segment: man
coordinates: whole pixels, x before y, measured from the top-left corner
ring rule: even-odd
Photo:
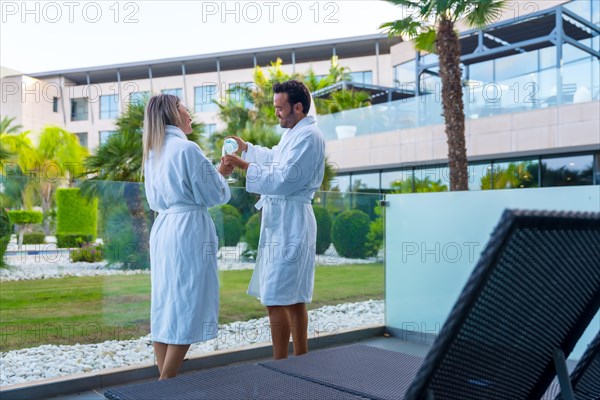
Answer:
[[[261,228],[257,263],[248,290],[248,294],[257,296],[267,308],[270,321],[274,359],[287,358],[290,333],[293,339],[294,355],[300,355],[308,352],[308,319],[306,304],[311,302],[314,283],[316,224],[311,201],[323,181],[325,143],[321,132],[316,126],[314,117],[308,115],[311,104],[310,92],[304,83],[292,80],[273,86],[275,112],[281,127],[289,129],[283,134],[278,145],[270,149],[248,143],[236,137],[241,157],[230,155],[225,157],[225,162],[233,164],[247,171],[246,182],[246,191],[262,195],[256,207],[262,210]]]

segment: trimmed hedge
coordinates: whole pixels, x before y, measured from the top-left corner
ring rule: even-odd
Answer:
[[[8,213],[9,219],[12,224],[24,225],[25,224],[38,224],[42,223],[43,219],[43,213],[39,211],[27,210],[9,210]]]
[[[219,242],[219,247],[226,246],[236,246],[239,242],[244,230],[241,214],[236,208],[228,204],[225,204],[216,206],[209,209],[209,213],[215,225]]]
[[[370,229],[370,219],[367,214],[359,210],[352,210],[343,212],[334,220],[332,228],[332,238],[334,246],[339,256],[350,258],[364,258],[368,255],[367,242]]]
[[[72,234],[56,234],[57,244],[57,248],[77,248],[81,246],[86,243],[90,243],[94,241],[93,235],[89,234],[79,234],[76,233]]]
[[[97,197],[90,201],[81,196],[79,188],[61,188],[56,191],[57,215],[57,224],[56,229],[57,235],[62,234],[92,235],[92,242],[96,238],[98,214],[98,202]]]
[[[314,212],[317,225],[316,252],[316,254],[324,254],[326,250],[330,247],[331,243],[331,234],[332,220],[331,216],[327,210],[323,207],[319,206],[313,206],[313,210]]]
[[[23,240],[22,244],[44,244],[45,242],[45,236],[47,236],[43,233],[36,232],[34,233],[25,233],[23,236]]]

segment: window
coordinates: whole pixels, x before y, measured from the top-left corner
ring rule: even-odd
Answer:
[[[115,131],[100,131],[99,134],[99,139],[100,145],[102,145],[108,140],[110,136],[114,135],[117,132]]]
[[[538,160],[527,160],[493,163],[493,173],[491,182],[486,179],[485,186],[483,181],[482,184],[482,189],[489,189],[489,184],[491,183],[493,189],[528,188],[538,187],[538,176],[539,164]]]
[[[574,156],[549,158],[542,158],[541,171],[542,186],[562,186],[591,185],[593,182],[593,155]]]
[[[536,72],[538,71],[538,55],[537,51],[531,51],[522,53],[507,57],[500,58],[495,60],[495,81],[502,81],[510,78],[524,75]]]
[[[237,83],[233,83],[229,85],[229,95],[232,100],[237,103],[242,103],[244,107],[248,109],[253,107],[252,99],[250,95],[251,93],[252,82],[241,82]]]
[[[439,192],[448,191],[450,186],[449,168],[445,166],[427,166],[429,167],[416,168],[414,172],[414,189],[416,193],[427,192]]]
[[[52,106],[53,112],[57,113],[58,111],[59,104],[58,99],[59,101],[58,97],[53,97],[53,104]]]
[[[218,110],[218,105],[214,102],[217,98],[217,85],[205,85],[203,86],[195,87],[195,112],[213,112]]]
[[[182,93],[182,89],[180,88],[176,88],[172,89],[165,89],[160,92],[163,94],[170,94],[176,96],[180,99],[182,99],[183,98]]]
[[[88,148],[88,133],[86,132],[78,132],[80,133],[75,133],[79,141],[79,144],[84,147],[87,148]]]
[[[330,183],[331,187],[331,191],[335,191],[346,192],[350,190],[350,176],[348,175],[336,175],[331,181]]]
[[[402,89],[408,90],[415,91],[416,87],[415,80],[416,73],[415,68],[415,59],[407,62],[400,64],[394,67],[394,81],[396,86]]]
[[[205,124],[204,127],[204,135],[208,138],[212,136],[216,131],[217,124]]]
[[[381,177],[381,186],[382,192],[387,193],[413,193],[413,173],[412,169],[405,169],[403,170],[386,172],[382,172]]]
[[[141,92],[134,92],[130,94],[129,99],[129,103],[132,105],[139,105],[143,104],[148,100],[149,96],[149,92],[145,91]]]
[[[80,121],[88,119],[88,103],[87,98],[75,98],[71,100],[71,121]]]
[[[105,95],[100,97],[100,119],[114,119],[118,117],[118,110],[119,106],[118,101],[118,95]]]
[[[468,186],[470,191],[482,190],[491,189],[492,165],[491,161],[486,163],[480,163],[472,164],[468,165]]]
[[[372,71],[363,71],[359,72],[353,72],[349,74],[350,77],[352,82],[364,84],[372,84]]]

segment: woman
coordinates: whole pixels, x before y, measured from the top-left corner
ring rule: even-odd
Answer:
[[[151,284],[151,336],[161,380],[175,377],[191,344],[215,338],[217,331],[219,293],[216,256],[218,244],[215,228],[206,207],[227,203],[230,198],[230,191],[222,175],[228,176],[234,169],[222,162],[217,171],[196,144],[185,137],[192,132],[192,120],[185,107],[175,95],[161,94],[150,99],[145,112],[143,146],[145,185],[146,195],[151,209],[159,213],[153,225],[150,237]]]

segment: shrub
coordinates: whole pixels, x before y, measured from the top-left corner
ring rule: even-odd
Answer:
[[[70,248],[81,247],[85,243],[91,242],[94,240],[91,234],[74,233],[72,234],[56,234],[57,244],[57,248]]]
[[[0,237],[0,268],[5,268],[6,266],[5,262],[4,261],[4,257],[10,238],[10,236],[3,236],[5,237]]]
[[[56,191],[57,213],[56,224],[57,222],[56,230],[57,234],[79,234],[92,235],[94,241],[96,237],[98,213],[98,201],[96,198],[90,201],[80,195],[80,190],[77,188],[61,188]]]
[[[13,230],[12,224],[11,223],[7,211],[0,207],[0,268],[5,267],[4,259],[4,255],[8,246],[10,240],[10,236]]]
[[[45,242],[45,233],[41,232],[35,232],[33,233],[25,233],[23,236],[23,240],[22,244],[44,244]]]
[[[6,210],[2,208],[0,208],[0,238],[11,235],[13,231],[13,227],[8,214]]]
[[[121,263],[121,269],[136,270],[150,268],[149,252],[144,246],[140,239],[141,235],[136,229],[136,222],[125,204],[118,204],[108,209],[104,217],[104,230],[102,234],[104,244],[103,249],[105,259],[111,263]]]
[[[247,249],[245,251],[243,255],[247,257],[255,259],[258,250],[259,244],[261,221],[261,213],[254,213],[248,220],[245,227],[245,232],[244,239],[247,245]]]
[[[74,262],[98,262],[103,260],[103,250],[101,244],[84,243],[81,248],[73,250],[71,253],[71,260]]]
[[[315,215],[317,226],[316,253],[319,254],[324,254],[331,244],[331,234],[332,220],[330,215],[328,211],[324,208],[320,206],[313,206],[313,210]]]
[[[40,224],[43,220],[43,213],[39,211],[25,210],[12,210],[8,212],[9,219],[12,224],[24,225],[29,224]]]
[[[240,240],[243,233],[244,227],[241,215],[236,208],[228,204],[224,204],[209,209],[209,212],[214,222],[219,240],[219,247],[226,246],[236,246]]]
[[[377,218],[376,220],[371,222],[369,234],[368,233],[366,248],[367,246],[366,257],[377,256],[383,244],[383,235],[384,229],[383,218]]]
[[[367,214],[359,210],[351,210],[343,212],[333,221],[332,232],[332,240],[337,253],[342,257],[353,258],[365,258],[367,255],[367,248],[366,244],[369,231],[370,220]]]

